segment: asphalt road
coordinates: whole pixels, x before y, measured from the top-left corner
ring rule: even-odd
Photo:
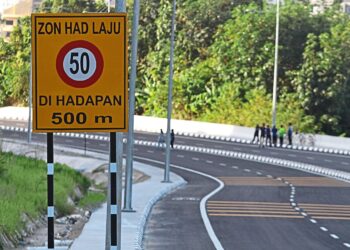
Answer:
[[[193,170],[207,174],[224,182],[224,188],[209,199],[206,205],[206,211],[215,234],[224,249],[346,249],[350,248],[350,201],[349,192],[350,184],[336,180],[286,168],[220,156],[172,149],[171,163],[186,169],[179,169],[174,166],[172,170],[185,178],[188,184],[160,200],[153,208],[146,227],[144,238],[144,249],[215,249],[203,222],[199,207],[201,199],[219,185],[211,179],[187,170]],[[254,145],[232,143],[177,136],[175,143],[180,144],[236,151],[287,159],[350,172],[350,157],[284,149],[265,148],[261,149]],[[143,146],[135,146],[134,152],[136,160],[154,164],[163,167],[164,157],[163,149]],[[85,145],[84,139],[55,137],[55,143],[80,148]],[[86,140],[86,146],[92,150],[108,152],[108,141]],[[22,133],[3,131],[3,136],[8,138],[25,139],[26,135]],[[157,136],[147,133],[137,133],[135,139],[156,141]],[[33,135],[33,140],[45,140],[44,135]]]

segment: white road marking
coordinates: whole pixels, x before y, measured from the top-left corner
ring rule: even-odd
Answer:
[[[70,139],[65,139],[65,142],[72,143],[74,141]]]
[[[350,248],[350,244],[348,243],[343,243],[344,246],[348,248]]]
[[[251,172],[251,170],[249,169],[244,169],[245,172]]]
[[[328,229],[324,227],[320,227],[320,228],[322,231],[327,232],[328,230]]]
[[[349,163],[345,162],[341,162],[342,165],[349,165]]]
[[[334,161],[328,159],[324,159],[325,162],[329,162],[330,163]]]
[[[197,161],[199,160],[199,158],[193,157],[192,156],[192,160]]]
[[[270,178],[274,178],[270,175],[266,175],[266,177]]]
[[[184,158],[184,155],[177,155],[177,157],[182,158]]]
[[[335,239],[339,239],[339,237],[338,236],[334,234],[330,234],[331,237]]]
[[[313,219],[310,219],[310,222],[315,223],[313,224],[317,223],[317,221]]]
[[[297,211],[300,211],[300,208],[298,207],[293,208]]]
[[[214,144],[214,148],[220,148],[221,150],[222,146],[216,145],[215,145]]]
[[[238,166],[232,166],[232,168],[236,169],[240,169],[239,168]]]
[[[288,154],[288,156],[293,157],[298,157],[294,154]]]
[[[314,157],[307,157],[307,159],[314,160]]]
[[[278,153],[274,152],[269,153],[272,155],[278,155]]]
[[[260,153],[260,150],[252,150],[252,152],[256,153]]]
[[[210,221],[206,212],[206,204],[208,200],[209,199],[224,188],[224,183],[220,180],[216,178],[215,177],[199,171],[193,170],[183,167],[176,165],[171,165],[172,167],[184,170],[185,171],[191,172],[211,179],[219,183],[219,187],[218,187],[210,193],[203,197],[201,201],[200,202],[200,210],[202,218],[203,221],[208,234],[210,238],[214,245],[215,249],[220,250],[224,250],[211,225]],[[150,162],[162,163],[164,162],[162,162],[141,157],[134,157],[141,159],[146,160]]]
[[[260,172],[256,172],[257,175],[262,175],[262,173]]]
[[[223,166],[228,166],[224,163],[221,163],[218,165]]]
[[[201,147],[205,145],[201,143],[197,143],[196,145],[198,146],[202,146]]]
[[[303,216],[307,216],[307,214],[303,212],[301,213]]]
[[[106,144],[104,143],[99,143],[100,146],[106,146]]]
[[[212,164],[213,162],[214,161],[206,160],[206,163]]]
[[[155,152],[151,150],[147,150],[148,153],[153,153]]]

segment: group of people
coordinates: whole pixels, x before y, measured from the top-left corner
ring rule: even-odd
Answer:
[[[293,130],[292,123],[289,123],[287,131],[286,130],[282,124],[278,130],[276,126],[271,127],[267,124],[263,123],[261,127],[258,123],[256,126],[253,139],[250,143],[255,143],[256,139],[259,144],[259,147],[264,147],[268,145],[272,148],[272,145],[277,148],[277,140],[279,137],[279,146],[282,148],[285,135],[287,134],[288,140],[288,145],[292,145]]]
[[[159,147],[163,144],[165,144],[165,136],[163,131],[161,128],[160,133],[158,139],[158,147]],[[171,128],[170,139],[170,144],[171,148],[174,148],[174,144],[175,138],[174,130],[172,129]]]

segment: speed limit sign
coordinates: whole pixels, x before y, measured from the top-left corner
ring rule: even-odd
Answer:
[[[114,13],[102,14],[32,14],[32,68],[33,96],[33,132],[84,131],[126,132],[128,119],[127,107],[128,99],[127,72],[128,68],[127,61],[127,21],[126,14]]]
[[[74,87],[81,88],[87,87],[93,84],[98,80],[102,73],[103,69],[103,58],[98,48],[90,42],[82,40],[74,41],[67,44],[59,51],[56,61],[56,68],[59,75],[64,82]]]

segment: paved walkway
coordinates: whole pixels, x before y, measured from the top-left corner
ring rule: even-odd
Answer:
[[[122,243],[121,250],[137,249],[141,249],[142,237],[146,220],[152,206],[158,199],[171,190],[185,183],[182,178],[172,173],[170,176],[172,183],[161,183],[163,176],[163,170],[152,166],[136,162],[134,162],[134,168],[151,177],[146,181],[133,185],[133,209],[137,211],[133,213],[122,213]],[[102,207],[93,213],[89,221],[85,226],[81,234],[73,243],[70,249],[77,250],[105,250],[106,214],[106,203]],[[108,155],[93,153],[89,153],[89,158],[85,157],[82,150],[62,148],[55,146],[55,162],[64,163],[75,169],[82,171],[90,172],[94,169],[104,164],[108,163]],[[42,145],[30,144],[23,142],[10,142],[6,140],[2,142],[2,147],[4,151],[11,151],[20,154],[34,156],[46,160],[46,153]],[[39,248],[29,248],[32,249],[41,249]],[[56,248],[60,250],[65,248]]]

